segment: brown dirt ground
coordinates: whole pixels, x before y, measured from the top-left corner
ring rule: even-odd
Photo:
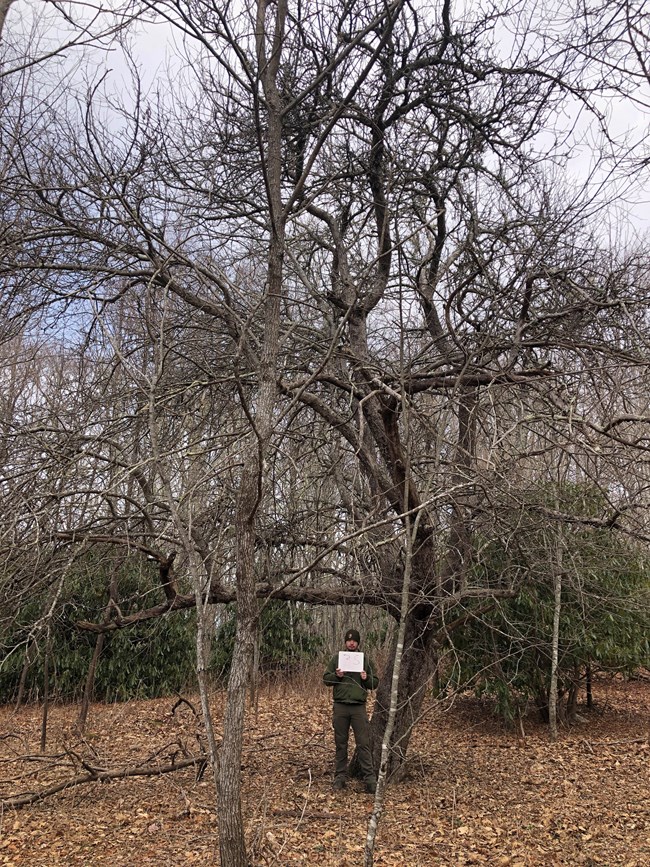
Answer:
[[[529,718],[518,732],[504,731],[485,706],[470,697],[460,697],[443,709],[431,703],[413,735],[407,779],[389,788],[377,841],[375,864],[405,867],[424,865],[623,865],[638,867],[650,866],[650,682],[612,680],[598,684],[597,706],[575,727],[563,729],[559,742],[550,744],[546,729]],[[252,865],[355,867],[363,863],[363,848],[372,800],[355,781],[337,795],[331,791],[332,742],[328,697],[316,673],[311,681],[266,687],[248,717],[243,771],[244,809]],[[5,807],[0,816],[0,866],[51,867],[55,865],[145,865],[215,865],[219,863],[213,784],[209,771],[200,781],[192,768],[159,776],[145,776],[77,786],[19,810]],[[41,790],[55,782],[85,773],[84,764],[116,770],[144,763],[156,752],[159,764],[198,750],[196,719],[186,704],[171,713],[175,699],[92,706],[85,739],[74,733],[75,707],[54,707],[50,713],[46,752],[39,754],[40,709],[0,707],[0,797]],[[214,717],[220,720],[224,695],[214,693]]]

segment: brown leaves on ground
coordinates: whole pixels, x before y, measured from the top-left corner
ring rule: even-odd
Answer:
[[[599,684],[598,707],[551,745],[545,728],[528,719],[519,733],[505,732],[481,704],[465,696],[444,709],[430,704],[413,737],[407,778],[388,789],[375,852],[377,867],[417,867],[421,865],[596,865],[642,867],[650,863],[650,683],[612,681]],[[249,710],[243,768],[244,806],[252,865],[352,867],[362,864],[367,822],[373,802],[356,781],[336,795],[331,788],[332,741],[328,693],[303,683],[263,690],[257,710]],[[5,809],[0,817],[0,863],[1,867],[71,865],[215,865],[219,863],[214,791],[209,769],[199,780],[193,767],[160,776],[139,776],[76,786],[21,810]],[[75,734],[76,707],[51,709],[46,754],[39,754],[40,709],[0,708],[0,797],[46,789],[87,769],[121,770],[140,766],[147,770],[200,754],[202,741],[190,706],[170,699],[93,707],[84,739]],[[215,719],[222,718],[223,694],[214,694]]]

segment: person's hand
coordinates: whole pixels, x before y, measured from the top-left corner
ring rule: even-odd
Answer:
[[[367,674],[365,670],[360,673],[361,680],[366,680],[367,678]]]
[[[337,668],[335,672],[338,678],[342,678],[344,674],[343,670],[342,670],[339,668]]]

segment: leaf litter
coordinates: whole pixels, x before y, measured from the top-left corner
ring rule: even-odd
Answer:
[[[554,867],[559,864],[646,867],[650,862],[650,682],[613,680],[600,682],[600,703],[576,725],[564,728],[557,743],[550,743],[547,729],[530,717],[515,731],[505,730],[484,704],[467,695],[443,706],[430,700],[412,738],[405,778],[389,787],[376,845],[376,867],[418,867],[424,865],[499,865],[503,867]],[[219,865],[216,809],[211,774],[198,762],[164,775],[155,771],[202,755],[202,738],[190,698],[180,706],[174,698],[93,706],[83,738],[75,731],[76,707],[59,705],[50,709],[46,751],[40,755],[40,708],[0,708],[0,798],[41,791],[96,768],[109,773],[107,778],[84,783],[18,809],[5,806],[0,815],[0,867],[201,865]],[[354,780],[340,793],[330,788],[333,751],[328,695],[306,682],[268,685],[248,713],[242,771],[246,833],[252,866],[317,865],[321,867],[357,867],[362,864],[367,822],[373,801]],[[213,709],[217,726],[222,716],[224,695],[214,692]],[[143,774],[125,776],[136,767]]]

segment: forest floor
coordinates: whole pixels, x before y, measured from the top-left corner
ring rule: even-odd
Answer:
[[[611,680],[597,684],[596,706],[551,744],[547,730],[530,717],[515,731],[506,731],[483,703],[464,695],[443,708],[431,702],[413,734],[407,778],[388,789],[376,845],[375,865],[413,867],[420,865],[621,865],[645,867],[650,864],[650,682]],[[249,711],[242,771],[246,830],[252,865],[355,867],[362,864],[367,824],[373,801],[356,781],[337,794],[330,788],[333,752],[329,698],[315,674],[312,680],[263,688],[256,708]],[[0,815],[0,866],[51,867],[55,865],[141,865],[145,867],[219,864],[213,782],[209,770],[200,780],[192,767],[170,773],[81,784],[17,810],[5,806]],[[174,709],[174,698],[92,706],[84,739],[75,733],[76,707],[58,706],[50,710],[45,751],[40,752],[40,708],[0,708],[0,798],[43,789],[99,768],[110,771],[167,764],[199,752],[196,719],[188,702]],[[214,693],[215,718],[221,719],[223,694]]]

